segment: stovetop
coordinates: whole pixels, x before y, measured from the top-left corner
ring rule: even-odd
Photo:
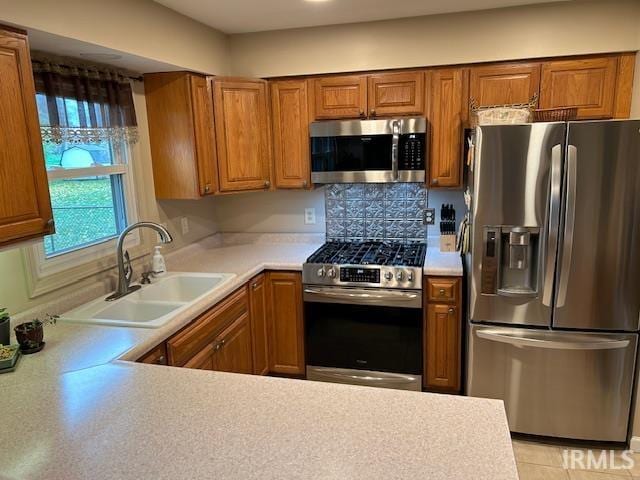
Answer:
[[[426,248],[425,243],[414,243],[406,244],[391,242],[372,241],[362,242],[336,242],[327,242],[307,259],[307,263],[316,263],[340,265],[369,265],[390,266],[423,267],[425,258]]]
[[[332,241],[326,243],[307,259],[303,267],[303,283],[310,286],[315,285],[338,287],[356,287],[421,290],[422,280],[426,251],[426,243],[411,243],[407,244],[381,241],[349,242]]]

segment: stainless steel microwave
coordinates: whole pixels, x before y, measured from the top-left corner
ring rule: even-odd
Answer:
[[[311,177],[313,183],[380,183],[403,182],[425,182],[426,142],[426,119],[422,117],[408,117],[407,118],[364,120],[327,121],[312,122],[310,126],[310,134],[312,173]]]

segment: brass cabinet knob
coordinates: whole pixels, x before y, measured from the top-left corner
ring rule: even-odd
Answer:
[[[374,116],[376,116],[376,110],[374,109],[371,110],[371,115]]]
[[[453,314],[455,311],[455,309],[453,308],[449,308],[448,312],[451,314]]]
[[[265,188],[269,188],[271,184],[270,181],[269,182],[268,180],[264,182],[264,184]]]
[[[360,116],[363,117],[365,116],[365,113],[362,109],[359,113]]]
[[[166,363],[164,355],[161,355],[156,359],[154,363],[156,364],[163,365]]]
[[[434,185],[437,185],[439,183],[438,180],[439,179],[432,179],[431,183]]]
[[[206,184],[204,188],[205,193],[209,193],[210,191],[210,184]]]
[[[308,185],[308,183],[305,179],[302,183],[302,185],[305,189]]]
[[[439,291],[439,295],[442,296],[444,296],[445,295],[445,291],[442,287]]]

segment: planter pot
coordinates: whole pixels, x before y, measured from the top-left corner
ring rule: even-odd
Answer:
[[[23,349],[34,349],[41,345],[43,341],[43,326],[39,325],[35,327],[30,323],[24,323],[15,327],[14,331],[18,342]]]
[[[5,345],[9,345],[10,343],[10,322],[9,318],[4,319],[6,320],[0,320],[0,344]]]

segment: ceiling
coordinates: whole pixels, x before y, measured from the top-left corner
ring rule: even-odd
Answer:
[[[564,1],[569,0],[374,0],[153,0],[156,2],[223,32],[231,34],[326,25],[362,22],[447,13],[489,9]]]

